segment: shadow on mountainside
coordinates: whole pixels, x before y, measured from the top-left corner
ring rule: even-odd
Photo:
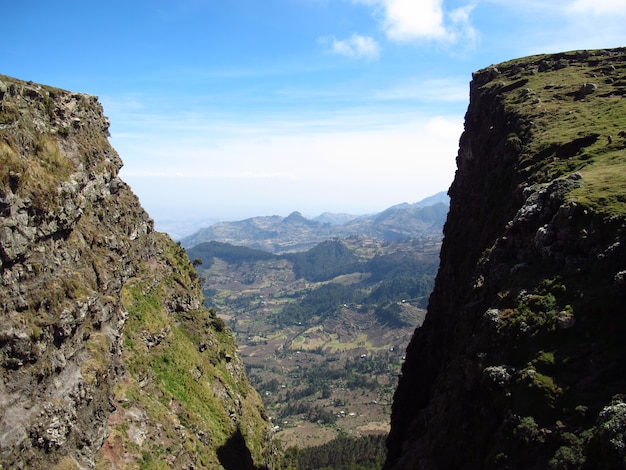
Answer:
[[[239,428],[237,430],[227,441],[224,445],[217,449],[217,455],[220,462],[225,470],[267,470],[267,467],[259,467],[255,466],[250,452],[246,445],[245,440]]]

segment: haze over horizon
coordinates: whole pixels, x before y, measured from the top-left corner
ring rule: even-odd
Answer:
[[[23,5],[13,1],[3,6],[5,40],[0,44],[1,74],[98,96],[111,123],[111,142],[125,163],[120,176],[129,183],[161,230],[168,223],[180,224],[192,220],[238,220],[253,216],[282,215],[297,211],[310,218],[325,212],[360,214],[374,213],[403,202],[413,203],[448,188],[452,181],[472,72],[489,65],[532,54],[626,46],[626,10],[622,0],[569,0],[513,2],[509,0],[228,0],[165,0],[94,3],[72,0],[53,2],[35,0]]]

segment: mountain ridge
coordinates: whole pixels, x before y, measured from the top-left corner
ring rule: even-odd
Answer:
[[[311,248],[317,244],[332,238],[346,238],[352,236],[364,236],[386,240],[391,240],[429,236],[440,236],[448,205],[448,197],[443,191],[421,201],[411,204],[405,203],[393,206],[379,213],[359,216],[344,215],[336,217],[331,214],[312,219],[304,218],[300,212],[294,211],[286,217],[276,216],[267,216],[255,217],[233,222],[219,222],[181,239],[181,244],[187,248],[208,241],[217,241],[260,249],[274,253],[301,251]]]

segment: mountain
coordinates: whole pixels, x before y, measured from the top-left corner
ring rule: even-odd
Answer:
[[[460,469],[624,468],[626,453],[626,235],[626,48],[609,50],[583,51],[529,57],[492,66],[474,73],[470,88],[470,101],[457,159],[457,173],[449,192],[451,199],[444,235],[439,268],[423,326],[417,329],[408,347],[393,405],[386,469]]]
[[[307,219],[297,211],[284,218],[279,216],[256,217],[234,222],[220,222],[182,239],[181,244],[187,248],[209,241],[218,241],[238,245],[242,245],[275,253],[303,251],[331,238],[346,238],[352,236],[362,236],[387,240],[394,240],[405,238],[440,236],[448,209],[448,199],[445,193],[440,193],[415,204],[403,204],[392,207],[378,214],[362,216],[352,216],[344,214],[325,214],[313,220]]]
[[[166,235],[153,231],[153,223],[127,185],[117,177],[122,161],[108,142],[108,121],[97,98],[0,76],[0,353],[0,468],[183,468],[268,469],[277,467],[272,430],[260,397],[250,385],[231,333],[215,312],[205,310],[196,272],[183,249]]]
[[[402,210],[414,208],[422,208],[436,205],[442,203],[449,207],[449,197],[446,192],[442,191],[426,198],[413,204],[405,203],[398,204],[390,207],[388,210]]]

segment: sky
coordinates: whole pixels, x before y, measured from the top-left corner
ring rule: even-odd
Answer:
[[[626,46],[626,0],[107,0],[29,0],[2,4],[3,39],[0,43],[0,74],[98,96],[112,124],[110,141],[125,163],[120,175],[132,188],[159,228],[176,235],[199,224],[267,215],[287,215],[295,210],[310,218],[325,212],[371,214],[403,202],[415,202],[448,188],[454,177],[455,163],[472,73],[489,65],[532,54]]]

